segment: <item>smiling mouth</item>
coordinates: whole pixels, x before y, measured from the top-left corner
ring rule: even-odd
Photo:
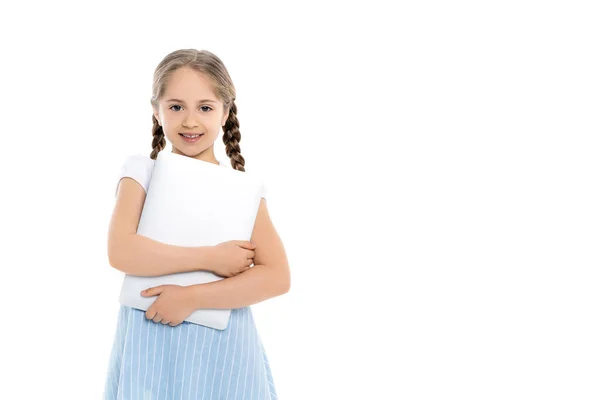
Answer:
[[[202,138],[204,134],[199,134],[191,136],[187,136],[181,133],[180,134],[180,135],[186,143],[190,143],[191,144],[197,142]]]

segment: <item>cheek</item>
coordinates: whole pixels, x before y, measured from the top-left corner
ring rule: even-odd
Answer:
[[[171,116],[172,117],[163,119],[163,130],[167,133],[178,131],[178,130],[181,125],[180,121],[179,121],[175,118]]]

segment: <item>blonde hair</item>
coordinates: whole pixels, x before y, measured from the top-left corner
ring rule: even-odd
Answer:
[[[158,109],[158,101],[164,94],[170,77],[178,68],[186,67],[201,73],[213,83],[215,94],[223,104],[223,113],[229,112],[228,118],[223,128],[223,141],[226,147],[226,154],[230,158],[232,167],[237,170],[244,171],[245,160],[241,153],[239,144],[241,137],[237,115],[237,107],[235,103],[236,91],[230,76],[222,61],[214,54],[206,50],[186,49],[180,49],[170,53],[159,63],[154,72],[151,103],[154,108]],[[153,123],[152,134],[152,149],[150,157],[155,160],[159,152],[166,148],[166,139],[162,128],[153,114],[152,119]]]

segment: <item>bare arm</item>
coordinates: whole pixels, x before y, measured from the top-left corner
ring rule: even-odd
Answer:
[[[217,309],[229,309],[246,307],[283,294],[289,291],[288,277],[284,266],[274,267],[263,265],[254,265],[252,268],[238,275],[213,282],[188,286],[190,301],[194,309],[202,309],[206,308]]]
[[[256,245],[254,261],[255,265],[248,270],[238,275],[213,282],[188,286],[188,294],[194,309],[210,308],[217,309],[229,309],[245,307],[288,292],[290,288],[290,271],[286,254],[282,242],[271,221],[268,213],[265,200],[261,200],[251,240]]]
[[[127,234],[114,243],[109,245],[110,265],[127,274],[141,276],[156,276],[200,270],[209,270],[211,250],[212,246],[204,246],[192,247],[169,245],[138,234]]]

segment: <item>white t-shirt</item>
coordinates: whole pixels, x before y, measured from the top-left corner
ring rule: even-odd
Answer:
[[[117,177],[117,183],[115,191],[115,198],[118,192],[118,187],[122,178],[129,177],[137,181],[144,189],[147,193],[149,183],[151,178],[155,160],[146,155],[139,153],[128,157],[122,165]],[[216,161],[219,161],[219,165],[225,168],[232,168],[230,162],[225,163],[219,160]],[[266,200],[266,188],[263,183],[261,197]]]

